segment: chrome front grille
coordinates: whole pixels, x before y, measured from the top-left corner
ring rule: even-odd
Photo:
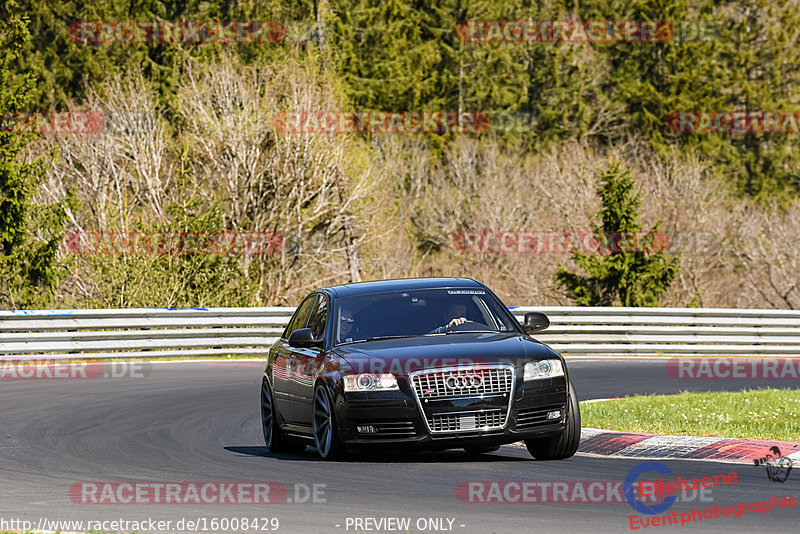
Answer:
[[[478,411],[438,414],[433,414],[430,421],[430,425],[432,432],[456,432],[473,430],[490,430],[504,427],[505,415],[502,410],[496,410]]]
[[[477,396],[510,393],[512,388],[514,377],[513,369],[509,367],[478,367],[476,368],[457,368],[437,370],[430,370],[412,373],[413,386],[418,398],[423,400],[465,396]]]
[[[506,364],[468,366],[414,371],[408,375],[419,407],[429,431],[433,434],[460,433],[477,433],[501,430],[506,426],[514,390],[515,374],[513,366]],[[459,406],[464,408],[459,411],[452,410]]]

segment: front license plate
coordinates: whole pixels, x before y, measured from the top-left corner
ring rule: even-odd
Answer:
[[[476,428],[476,419],[475,415],[465,415],[460,417],[460,430],[472,430]]]

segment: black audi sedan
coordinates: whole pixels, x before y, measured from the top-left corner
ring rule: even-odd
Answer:
[[[579,406],[563,357],[530,335],[550,326],[544,313],[527,312],[521,325],[493,292],[476,280],[461,278],[422,278],[357,283],[319,289],[307,296],[298,307],[279,340],[270,349],[261,389],[261,412],[265,443],[271,452],[299,451],[311,444],[323,459],[343,458],[348,452],[367,447],[440,450],[460,447],[472,454],[491,452],[508,443],[523,441],[536,460],[571,458],[578,448],[581,428]]]

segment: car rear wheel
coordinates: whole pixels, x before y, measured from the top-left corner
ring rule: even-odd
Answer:
[[[313,406],[313,432],[315,444],[318,453],[321,458],[327,460],[333,460],[343,458],[346,452],[339,435],[336,419],[332,403],[325,387],[320,383],[315,390]]]
[[[565,459],[573,456],[579,447],[581,430],[580,410],[577,396],[571,381],[569,385],[569,406],[567,412],[567,425],[565,429],[560,435],[544,438],[529,439],[525,440],[525,445],[533,457],[538,460],[554,460]]]
[[[305,445],[297,442],[292,441],[284,435],[277,421],[277,413],[269,381],[265,376],[262,380],[261,399],[261,407],[262,427],[265,443],[270,452],[301,452],[305,449]]]

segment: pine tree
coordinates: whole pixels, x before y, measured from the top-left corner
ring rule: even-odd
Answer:
[[[800,83],[800,49],[795,44],[795,29],[800,22],[800,13],[795,5],[757,0],[729,2],[670,0],[654,3],[648,0],[636,0],[617,5],[606,0],[589,0],[582,2],[583,18],[590,19],[666,20],[676,32],[663,43],[616,43],[596,46],[611,67],[605,80],[611,100],[625,107],[624,116],[631,129],[646,138],[656,151],[665,155],[675,144],[694,154],[699,153],[711,160],[718,176],[735,182],[741,192],[762,199],[771,199],[800,190],[800,174],[797,170],[800,158],[793,135],[748,133],[744,135],[716,134],[685,135],[671,133],[665,122],[671,113],[684,110],[735,111],[795,109]]]
[[[646,232],[642,232],[642,226],[638,221],[641,203],[639,195],[634,189],[634,181],[629,169],[614,164],[599,174],[598,195],[601,199],[603,207],[598,214],[603,224],[593,226],[596,239],[604,244],[602,254],[575,253],[572,257],[576,264],[585,271],[586,276],[571,272],[561,264],[554,279],[565,289],[567,294],[577,305],[588,306],[654,306],[678,274],[680,258],[653,251],[656,247],[641,244],[640,238],[650,236],[644,243],[655,242],[654,235],[658,235],[658,224]],[[624,244],[633,237],[638,238],[633,246]]]
[[[34,202],[33,197],[47,170],[46,155],[28,163],[19,161],[20,153],[28,142],[33,138],[33,134],[21,134],[15,126],[4,119],[14,117],[13,111],[25,110],[31,100],[32,88],[36,78],[33,72],[27,71],[15,76],[10,67],[29,37],[26,20],[17,15],[19,9],[14,0],[0,0],[0,108],[4,115],[3,127],[0,131],[0,307],[23,308],[49,305],[60,274],[57,252],[63,236],[65,213],[69,200],[51,205],[40,205]]]

